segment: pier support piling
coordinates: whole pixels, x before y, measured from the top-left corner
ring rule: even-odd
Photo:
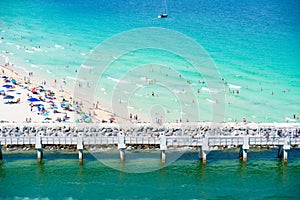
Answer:
[[[199,153],[199,159],[203,162],[201,163],[206,164],[206,162],[207,152],[202,148],[204,147],[200,146]]]
[[[119,149],[120,155],[120,161],[123,162],[125,161],[125,149]]]
[[[42,139],[42,133],[37,133],[36,138],[35,148],[37,149],[37,159],[38,163],[41,163],[43,158],[43,154]]]
[[[287,163],[288,159],[288,155],[287,150],[290,150],[290,138],[288,137],[286,137],[284,142],[283,149],[283,155],[284,163]]]
[[[200,146],[199,153],[199,158],[202,162],[202,164],[206,165],[207,155],[210,149],[209,148],[208,142],[209,138],[205,137],[204,139],[203,137],[203,144],[204,145]]]
[[[77,140],[77,146],[78,154],[79,164],[82,165],[83,163],[83,154],[84,144],[82,135],[80,134]]]
[[[287,163],[288,159],[288,155],[287,150],[284,149],[283,151],[283,155],[284,163]]]
[[[160,136],[160,146],[161,156],[161,160],[162,164],[165,164],[166,162],[167,157],[166,156],[167,144],[167,140],[164,133],[161,133]]]
[[[281,160],[283,156],[283,147],[281,144],[278,149],[278,160]]]
[[[239,157],[240,160],[244,160],[242,161],[245,162],[247,161],[247,152],[249,148],[249,137],[247,136],[244,137],[243,145],[240,146]]]
[[[38,163],[41,163],[43,158],[43,152],[41,148],[39,149],[37,149],[37,157]]]
[[[283,157],[284,163],[287,163],[288,159],[288,152],[286,151],[290,150],[290,138],[286,137],[288,138],[285,138],[284,145],[280,145],[278,151],[278,158],[280,161]]]
[[[0,161],[4,160],[3,159],[2,152],[2,146],[0,141]]]
[[[165,150],[161,150],[161,160],[163,164],[166,163],[166,154]]]
[[[123,132],[119,132],[121,133],[118,133],[118,148],[120,152],[120,161],[123,162],[125,161],[125,153],[126,145],[125,136]]]

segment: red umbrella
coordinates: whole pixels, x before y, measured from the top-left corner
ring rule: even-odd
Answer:
[[[116,118],[112,117],[108,119],[111,121],[114,121],[115,119]]]
[[[34,88],[30,91],[33,93],[37,92],[36,91],[36,88]]]

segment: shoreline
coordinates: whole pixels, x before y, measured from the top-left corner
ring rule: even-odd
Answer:
[[[74,85],[72,88],[72,84],[66,84],[60,83],[54,84],[54,80],[50,80],[45,77],[42,77],[30,74],[33,72],[29,72],[29,77],[27,73],[26,75],[26,70],[13,64],[6,63],[0,63],[0,68],[2,72],[1,76],[8,76],[8,78],[17,80],[22,86],[28,79],[30,83],[29,87],[35,87],[44,86],[48,90],[54,91],[58,96],[63,96],[65,97],[74,103],[77,102],[79,111],[84,113],[91,120],[96,122],[100,122],[109,123],[111,117],[115,120],[110,122],[133,123],[140,123],[147,122],[141,114],[138,120],[134,120],[129,117],[125,118],[104,108],[100,100],[94,99],[94,103],[90,102],[86,99],[78,97],[74,98]],[[294,117],[286,118],[285,123],[300,123],[298,114],[294,114]],[[223,123],[235,123],[248,122],[245,118],[241,120],[234,119],[234,122],[226,121]],[[41,122],[41,119],[35,118],[36,122]],[[3,116],[0,115],[0,123],[2,119],[3,121]],[[15,122],[21,122],[23,121],[17,120]],[[69,113],[67,114],[73,115],[73,113]],[[10,120],[7,122],[11,122],[14,120]],[[46,84],[42,85],[44,81]],[[162,124],[157,123],[158,126]],[[280,122],[273,122],[276,123],[282,123]],[[260,123],[266,123],[265,121]]]
[[[42,87],[45,91],[49,90],[54,93],[56,98],[62,97],[67,100],[73,107],[76,101],[78,109],[73,108],[75,111],[82,112],[90,119],[97,122],[109,122],[108,118],[115,116],[113,113],[109,112],[98,107],[97,109],[89,106],[87,102],[80,98],[75,99],[72,95],[71,88],[60,87],[60,90],[57,86],[50,84],[52,83],[48,80],[43,79],[44,85],[43,83],[39,84],[41,80],[30,72],[27,76],[24,71],[22,73],[22,69],[14,67],[13,65],[5,64],[4,66],[0,65],[0,70],[1,74],[0,81],[2,81],[2,85],[6,84],[6,80],[10,81],[11,80],[17,81],[15,85],[11,84],[11,82],[7,82],[9,84],[14,85],[10,88],[1,88],[2,95],[9,95],[11,96],[8,89],[12,89],[16,91],[20,96],[21,102],[19,103],[23,105],[17,109],[24,111],[23,110],[31,108],[26,105],[26,96],[22,93],[26,93],[28,97],[38,97],[30,93],[29,89]],[[11,120],[6,120],[4,116],[0,114],[0,122],[13,122],[18,123],[26,121],[24,115],[26,114],[22,114],[24,119],[19,119],[21,118],[16,116]],[[32,119],[31,123],[32,122],[47,122],[40,118],[34,117],[33,118],[31,114],[27,113],[28,117]],[[76,118],[75,114],[71,112],[64,113],[70,116],[69,117],[73,119]],[[39,96],[44,95],[40,91]],[[1,107],[5,107],[9,105],[1,105]],[[5,103],[4,99],[1,103]],[[71,120],[71,122],[75,122],[75,120]],[[5,79],[2,77],[8,77]],[[63,101],[58,103],[64,103]],[[8,102],[13,102],[11,101],[5,101]]]

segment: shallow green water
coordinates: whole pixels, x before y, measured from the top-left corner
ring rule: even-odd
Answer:
[[[245,165],[237,159],[237,151],[212,152],[208,154],[207,166],[203,166],[197,158],[197,152],[185,153],[180,159],[161,169],[146,173],[127,173],[109,168],[97,160],[90,154],[85,154],[84,164],[79,167],[76,154],[52,153],[46,153],[43,164],[38,165],[34,154],[4,154],[4,161],[0,166],[0,199],[298,199],[300,182],[300,154],[299,150],[294,149],[289,152],[289,161],[286,166],[276,158],[277,150],[265,150],[260,152],[250,151],[248,155],[248,161]],[[137,167],[151,165],[148,158],[141,158]]]

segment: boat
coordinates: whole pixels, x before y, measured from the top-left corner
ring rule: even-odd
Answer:
[[[168,14],[165,13],[163,14],[158,15],[158,18],[164,18],[168,17]]]
[[[163,0],[164,13],[163,11],[162,13],[158,15],[158,18],[164,18],[168,17],[167,10],[167,5],[166,0]]]

